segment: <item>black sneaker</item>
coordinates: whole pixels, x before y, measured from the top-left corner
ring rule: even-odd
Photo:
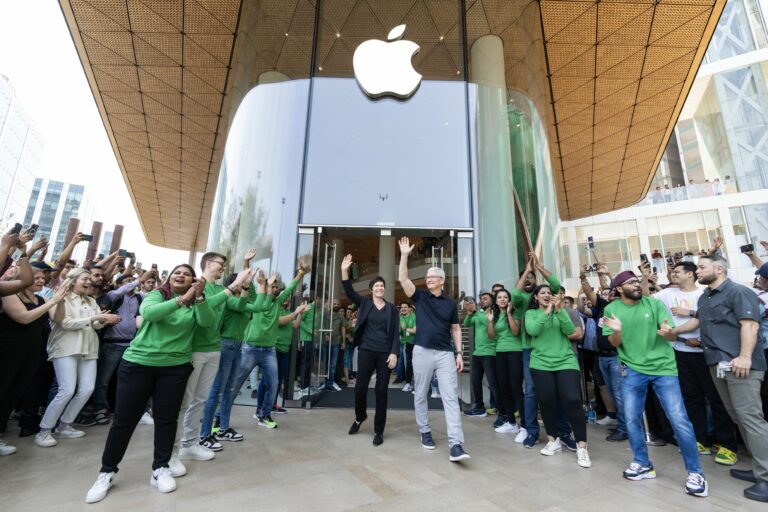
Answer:
[[[374,446],[378,446],[382,444],[383,442],[383,433],[377,433],[374,433],[373,440],[372,442]]]
[[[569,435],[559,437],[561,443],[564,447],[570,451],[575,452],[577,451],[577,444],[575,440],[570,433]]]
[[[430,450],[435,450],[436,446],[432,437],[431,432],[421,433],[421,443],[423,448]]]
[[[487,416],[487,412],[485,408],[480,408],[476,407],[470,410],[462,412],[464,416],[473,417],[478,417],[478,418]]]
[[[215,434],[217,440],[221,441],[238,442],[244,439],[243,435],[236,432],[233,428],[229,427],[225,431],[221,431]]]
[[[363,420],[358,422],[357,420],[354,421],[348,432],[349,435],[352,435],[357,434],[362,424],[365,420],[365,417]]]
[[[93,416],[84,414],[79,414],[76,418],[73,424],[82,427],[90,427],[96,425],[97,423]]]
[[[210,450],[215,452],[222,451],[223,448],[221,444],[218,440],[215,435],[208,435],[210,436],[201,439],[199,444],[204,447]]]
[[[501,426],[506,422],[506,418],[499,414],[493,424],[493,429],[497,428]]]
[[[97,412],[94,417],[94,420],[97,425],[105,425],[110,423],[110,418],[105,413],[101,412]]]
[[[459,462],[471,458],[469,454],[465,452],[462,445],[458,444],[451,447],[449,460],[452,462]]]
[[[606,437],[606,441],[611,442],[619,442],[626,441],[628,438],[628,434],[617,430]]]
[[[271,412],[277,414],[285,414],[288,412],[287,409],[286,409],[282,407],[277,404],[275,404]]]

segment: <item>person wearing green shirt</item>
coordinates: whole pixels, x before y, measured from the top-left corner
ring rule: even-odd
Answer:
[[[284,381],[288,368],[290,357],[290,349],[293,337],[294,323],[298,316],[304,311],[305,305],[301,304],[293,311],[289,310],[290,299],[286,299],[281,306],[279,310],[279,322],[275,346],[276,352],[278,371],[277,389],[275,393],[275,397],[279,396],[280,388]],[[267,388],[267,384],[263,378],[259,384],[257,390],[257,409],[260,405],[263,411],[266,407],[263,402],[265,399]],[[279,414],[284,414],[288,411],[276,402],[272,408],[272,412]]]
[[[191,362],[193,332],[198,327],[208,327],[214,324],[215,316],[204,294],[205,279],[195,282],[196,274],[191,266],[183,264],[175,267],[164,285],[146,295],[139,309],[143,322],[131,344],[123,355],[123,360],[119,368],[115,412],[103,453],[100,474],[86,496],[86,503],[95,503],[105,498],[127,449],[133,432],[144,412],[148,400],[152,397],[155,425],[153,470],[150,483],[161,492],[173,492],[177,487],[169,468],[180,410],[188,378],[193,370]]]
[[[556,276],[542,265],[535,253],[530,253],[525,269],[520,273],[520,277],[515,287],[511,292],[511,304],[513,308],[513,319],[521,324],[533,291],[538,284],[536,274],[540,273],[555,295],[560,290],[560,283]],[[524,377],[524,412],[525,422],[521,424],[528,435],[523,441],[523,445],[527,448],[533,448],[538,441],[540,430],[538,419],[538,404],[536,396],[534,383],[530,371],[530,362],[532,351],[529,337],[521,326],[520,333],[523,348],[522,352]],[[570,451],[577,451],[576,443],[571,434],[571,427],[568,423],[565,415],[561,410],[558,431],[558,437]]]
[[[685,486],[685,493],[703,498],[708,495],[708,485],[704,477],[693,427],[687,414],[679,383],[674,352],[670,342],[675,340],[673,318],[661,300],[651,297],[645,297],[638,277],[632,271],[624,271],[614,276],[613,285],[620,298],[605,306],[602,329],[611,344],[617,348],[619,358],[624,368],[622,391],[624,413],[630,445],[633,453],[633,460],[623,474],[625,478],[636,481],[656,477],[656,473],[648,455],[643,423],[643,415],[649,384],[653,388],[672,427],[688,474]]]
[[[301,386],[302,388],[302,393],[308,394],[311,381],[311,375],[315,360],[315,344],[314,340],[316,313],[314,298],[311,297],[304,302],[305,307],[302,312],[298,315],[297,319],[299,323],[299,343],[298,347],[302,354],[301,370],[302,378]]]
[[[263,272],[258,272],[256,279],[259,286],[259,291],[254,302],[245,305],[244,310],[253,314],[246,328],[237,378],[229,391],[232,401],[255,366],[259,366],[267,387],[262,409],[257,410],[253,418],[258,420],[258,425],[270,429],[277,428],[277,423],[271,417],[271,412],[276,396],[278,375],[277,358],[275,347],[278,334],[280,307],[290,296],[305,274],[304,268],[300,267],[296,276],[281,293],[280,292],[277,273],[273,273],[267,282]]]
[[[224,255],[214,252],[208,252],[202,255],[200,266],[205,283],[205,292],[207,300],[215,316],[215,322],[208,326],[196,326],[192,340],[192,355],[191,359],[194,369],[188,380],[181,412],[179,430],[177,434],[177,442],[178,458],[172,458],[171,467],[172,472],[179,475],[186,473],[186,469],[180,461],[189,460],[207,461],[215,457],[214,451],[219,451],[223,448],[216,438],[209,437],[200,440],[200,426],[203,415],[204,404],[208,397],[218,371],[221,353],[220,347],[219,324],[227,303],[234,305],[244,301],[239,297],[243,284],[251,282],[252,274],[249,270],[243,270],[228,288],[216,283],[223,275],[227,259]]]
[[[463,412],[463,415],[471,417],[487,417],[483,396],[483,377],[487,378],[492,395],[498,396],[497,380],[495,374],[496,338],[489,338],[488,317],[490,313],[491,323],[496,309],[492,304],[492,297],[488,292],[480,295],[480,310],[474,300],[466,300],[465,305],[466,315],[463,321],[463,325],[471,329],[474,335],[474,350],[471,356],[470,380],[475,403],[473,408]]]
[[[544,455],[550,456],[562,451],[559,435],[559,407],[563,408],[572,428],[577,445],[577,462],[580,467],[587,468],[592,467],[587,448],[586,418],[582,409],[579,365],[568,337],[574,332],[575,327],[564,309],[561,297],[554,293],[549,285],[544,284],[536,287],[531,294],[531,299],[524,316],[524,328],[529,337],[532,350],[530,362],[530,370],[535,386],[548,441],[540,453]]]
[[[415,315],[412,311],[408,302],[402,302],[399,306],[400,334],[401,351],[396,370],[396,380],[392,383],[396,384],[405,382],[402,389],[405,393],[412,389],[413,368],[411,363],[409,374],[407,361],[409,360],[407,353],[409,344],[411,347],[410,351],[412,352],[414,333],[415,335]]]

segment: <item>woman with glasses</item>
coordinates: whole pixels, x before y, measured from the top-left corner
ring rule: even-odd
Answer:
[[[396,367],[400,346],[400,325],[397,308],[384,299],[386,283],[383,278],[377,277],[371,280],[369,286],[371,297],[362,296],[355,291],[350,281],[349,270],[352,265],[352,255],[348,254],[341,263],[342,284],[347,295],[358,307],[358,317],[353,342],[358,350],[358,373],[354,391],[355,397],[355,420],[349,430],[350,435],[356,434],[367,417],[367,396],[369,384],[374,371],[377,375],[375,388],[376,404],[373,445],[377,446],[383,444],[383,434],[385,426],[390,373]]]
[[[577,464],[585,469],[592,466],[587,450],[586,422],[581,403],[579,365],[568,337],[576,329],[563,307],[561,299],[558,295],[553,295],[551,288],[546,284],[537,286],[533,291],[524,319],[524,327],[531,340],[532,350],[530,364],[530,369],[549,442],[539,453],[550,456],[562,451],[561,443],[558,437],[558,407],[562,406],[572,427],[577,445]]]

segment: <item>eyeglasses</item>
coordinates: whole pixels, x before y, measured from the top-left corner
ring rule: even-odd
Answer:
[[[211,260],[212,263],[216,263],[223,267],[225,264],[225,262],[220,260]]]
[[[628,285],[632,286],[636,285],[641,284],[641,281],[637,279],[631,279],[626,281],[621,285]]]
[[[442,276],[434,275],[428,275],[424,278],[427,279],[431,278],[435,279],[439,279],[443,277]]]

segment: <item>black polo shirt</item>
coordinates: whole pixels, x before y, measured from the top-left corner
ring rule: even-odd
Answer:
[[[740,335],[741,329],[740,320],[753,320],[759,324],[760,307],[757,295],[750,289],[726,279],[720,286],[714,289],[706,288],[698,301],[697,317],[700,321],[700,339],[707,365],[714,365],[721,361],[730,361],[739,355],[741,346]],[[765,353],[757,342],[752,355],[752,369],[760,371],[766,371]]]
[[[430,349],[453,352],[455,348],[452,339],[451,330],[452,324],[459,324],[456,302],[444,293],[439,296],[435,296],[431,292],[417,289],[412,297],[416,311],[416,328],[415,345]]]

